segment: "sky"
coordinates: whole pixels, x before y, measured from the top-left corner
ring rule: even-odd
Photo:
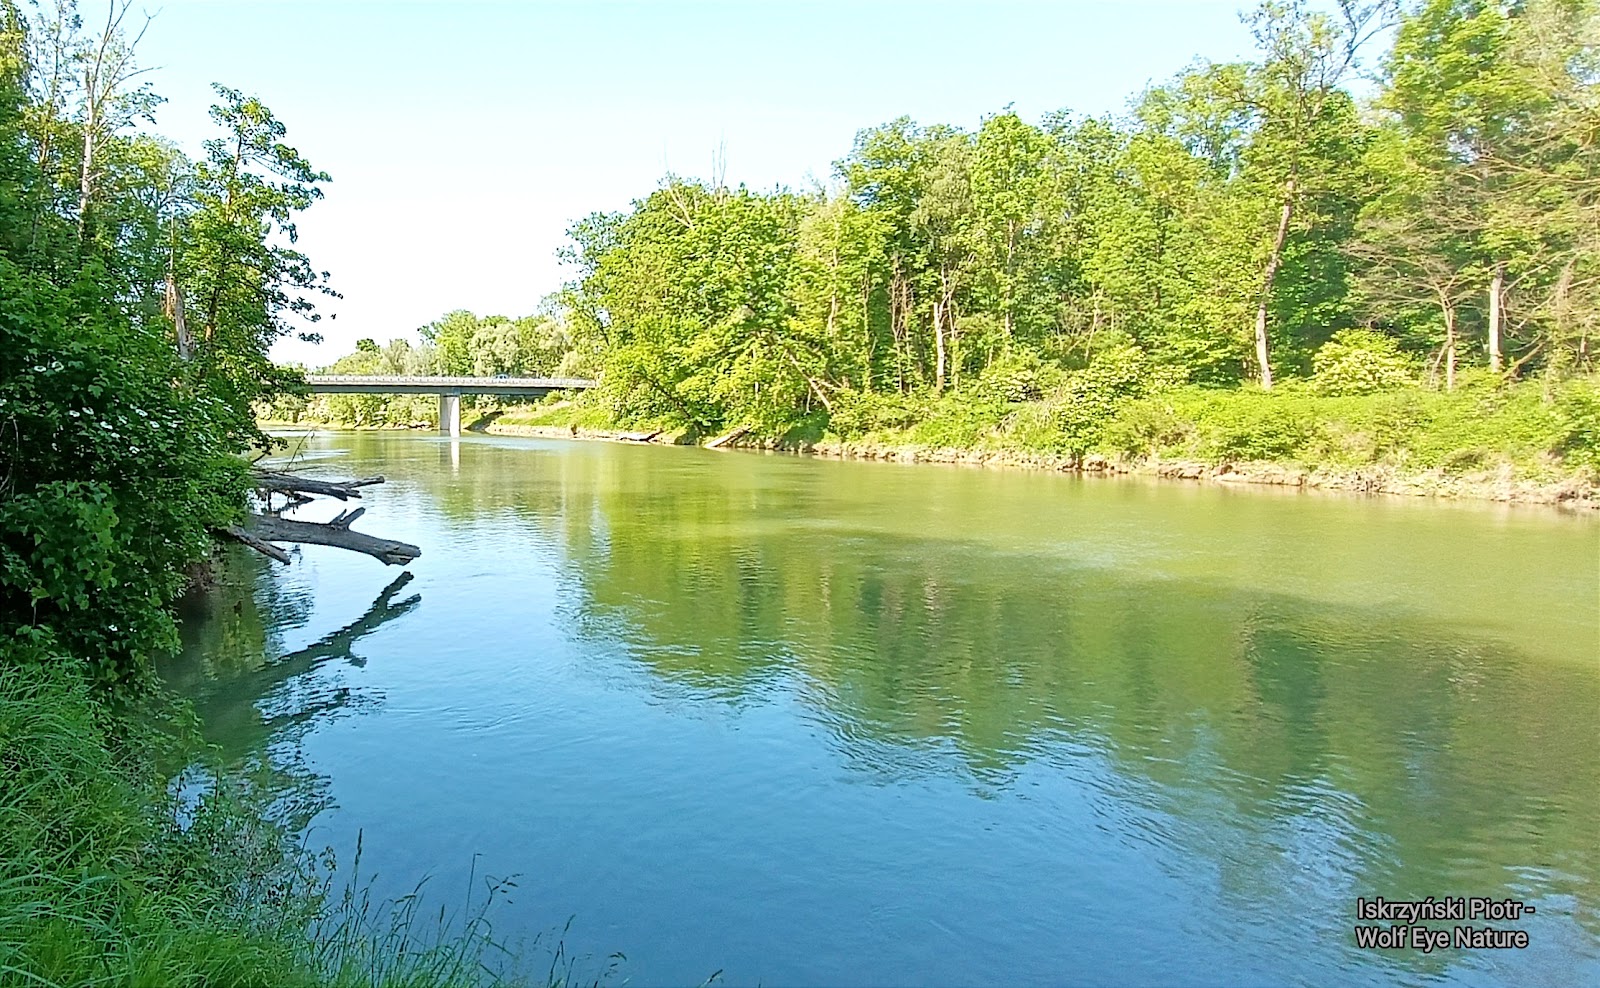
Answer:
[[[214,129],[207,116],[216,81],[260,97],[288,127],[287,141],[332,178],[324,198],[299,219],[300,247],[344,296],[321,303],[323,345],[280,340],[273,357],[318,367],[351,350],[357,338],[415,338],[415,329],[454,309],[515,316],[528,314],[573,274],[556,257],[571,223],[594,211],[620,210],[653,191],[666,173],[709,178],[719,164],[727,182],[764,190],[826,182],[860,130],[906,114],[919,122],[973,127],[1009,105],[1029,121],[1062,107],[1087,115],[1121,111],[1147,84],[1163,82],[1198,57],[1221,61],[1249,56],[1251,41],[1238,15],[1244,0],[1059,0],[1055,2],[662,2],[644,3],[148,0],[153,19],[137,52],[164,104],[154,128],[196,156]],[[87,20],[105,6],[82,0]]]

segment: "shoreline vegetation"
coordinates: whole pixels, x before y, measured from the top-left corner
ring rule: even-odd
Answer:
[[[1568,406],[1548,398],[1537,381],[1446,395],[1417,388],[1408,394],[1329,399],[1281,388],[1276,392],[1192,392],[1119,409],[1110,415],[1112,436],[1123,438],[1078,454],[1064,452],[1059,434],[1047,430],[1018,438],[1014,423],[1019,417],[1050,418],[1044,401],[991,408],[988,421],[941,422],[930,408],[904,428],[879,430],[859,437],[740,434],[723,448],[764,449],[830,458],[1061,471],[1093,476],[1131,476],[1201,483],[1549,505],[1578,511],[1600,509],[1600,472],[1583,464],[1582,453],[1592,445],[1582,421],[1597,385],[1586,381],[1567,382]],[[469,433],[703,446],[719,437],[663,420],[616,423],[599,404],[577,395],[533,405],[486,406],[467,419]],[[435,421],[373,425],[309,418],[260,420],[264,428],[334,428],[433,429]],[[1157,415],[1157,433],[1142,424]]]
[[[288,143],[287,128],[260,99],[217,84],[213,132],[197,159],[139,125],[161,100],[145,86],[134,48],[142,33],[126,2],[110,3],[104,22],[88,25],[70,2],[27,5],[0,0],[0,987],[71,988],[78,986],[343,986],[428,988],[488,984],[564,984],[574,979],[566,958],[511,956],[485,923],[483,889],[427,914],[416,895],[378,902],[370,882],[303,846],[297,794],[251,764],[230,763],[203,741],[193,704],[165,688],[154,661],[180,648],[175,606],[216,567],[223,533],[245,521],[254,503],[249,461],[274,448],[250,412],[300,379],[267,359],[272,342],[293,331],[314,338],[315,301],[332,289],[295,245],[295,217],[318,200],[328,179]]]

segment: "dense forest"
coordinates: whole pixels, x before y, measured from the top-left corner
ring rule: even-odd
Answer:
[[[1483,465],[1502,454],[1525,465],[1593,465],[1597,401],[1592,381],[1600,287],[1600,17],[1592,0],[1362,2],[1319,5],[1271,0],[1246,16],[1258,50],[1248,63],[1198,63],[1139,95],[1122,115],[1089,118],[1061,110],[1034,124],[1005,108],[971,130],[899,119],[863,131],[824,187],[766,192],[671,176],[627,212],[586,216],[570,230],[575,279],[533,319],[480,318],[458,311],[423,329],[420,345],[369,342],[331,367],[344,372],[599,373],[604,385],[571,411],[523,416],[526,421],[653,422],[706,434],[746,424],[768,440],[885,438],[959,447],[999,446],[1052,452],[1377,461],[1402,446],[1414,466]],[[347,396],[279,404],[273,415],[372,424],[425,422],[433,415],[426,402]]]

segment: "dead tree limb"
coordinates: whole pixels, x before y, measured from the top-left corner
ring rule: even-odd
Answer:
[[[740,439],[752,431],[752,426],[744,425],[730,431],[706,444],[706,448],[719,448]]]
[[[419,557],[422,551],[417,546],[352,531],[350,526],[366,512],[365,508],[343,511],[330,521],[321,523],[282,518],[269,502],[272,494],[282,494],[290,500],[290,506],[309,502],[313,495],[323,495],[345,500],[362,497],[361,488],[385,482],[382,476],[346,481],[330,481],[259,470],[254,473],[254,484],[267,500],[265,511],[248,514],[244,525],[225,528],[221,532],[280,562],[289,563],[290,557],[284,549],[271,543],[282,542],[325,545],[370,555],[388,565],[405,565]]]
[[[229,526],[222,531],[238,541],[278,562],[288,564],[291,560],[287,552],[281,548],[273,545],[258,538],[239,526]]]
[[[306,495],[322,495],[344,500],[362,497],[359,488],[384,483],[385,477],[377,476],[350,481],[328,481],[268,471],[256,471],[253,475],[254,486],[261,490],[302,498]]]
[[[328,523],[308,522],[261,514],[250,514],[243,527],[244,543],[264,552],[256,543],[285,542],[331,546],[370,555],[388,565],[406,565],[422,555],[420,548],[410,544],[351,531],[349,527],[365,510],[358,508],[355,512],[343,513]],[[266,553],[287,562],[287,557]],[[231,528],[227,533],[238,537]]]

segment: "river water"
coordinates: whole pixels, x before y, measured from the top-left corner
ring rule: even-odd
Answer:
[[[185,650],[164,675],[196,700],[209,736],[242,765],[260,766],[347,864],[360,832],[363,869],[384,895],[423,889],[436,906],[483,898],[482,876],[516,876],[516,888],[490,912],[497,935],[562,949],[577,971],[648,984],[857,984],[1600,984],[1600,520],[1535,508],[1425,502],[601,443],[328,433],[297,441],[298,470],[345,477],[385,474],[357,528],[423,546],[409,576],[353,553],[308,546],[288,568],[242,557],[220,589],[185,619]],[[1521,900],[1537,913],[1486,925],[1528,932],[1526,950],[1368,950],[1355,945],[1358,898],[1467,897]]]

